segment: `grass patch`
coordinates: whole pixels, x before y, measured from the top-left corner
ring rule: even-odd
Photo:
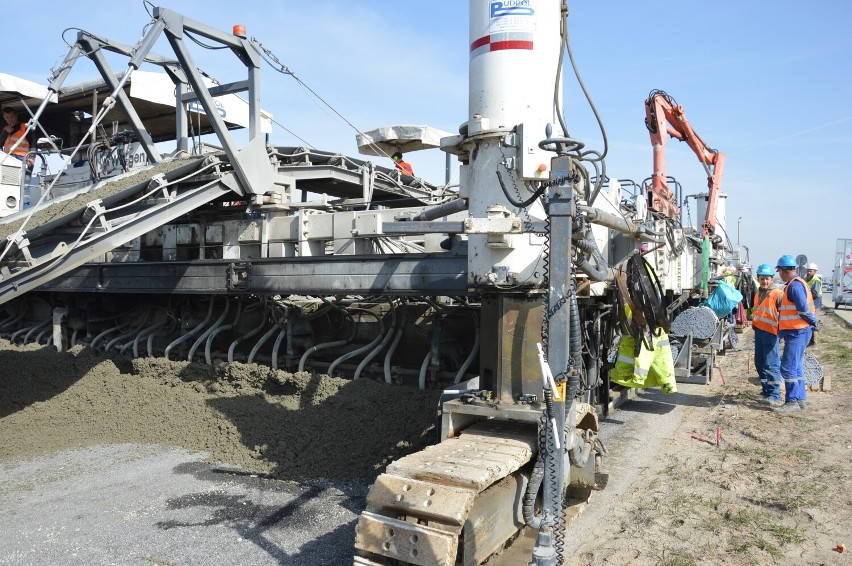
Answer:
[[[698,561],[692,552],[684,548],[676,547],[664,547],[661,549],[656,546],[658,545],[652,542],[651,546],[653,550],[657,552],[658,566],[694,566],[698,564]]]
[[[685,551],[676,550],[674,551],[662,556],[659,563],[660,566],[693,566],[697,564],[696,560],[692,555]]]
[[[774,535],[782,545],[789,544],[801,544],[807,539],[794,528],[779,524],[770,524],[766,526],[766,530]]]
[[[739,554],[748,554],[754,549],[759,549],[769,554],[775,559],[779,559],[784,555],[780,548],[768,540],[756,534],[747,534],[740,536],[734,536],[730,541],[727,548],[728,552]]]
[[[803,463],[810,463],[814,461],[814,456],[812,451],[804,448],[794,448],[789,451],[790,456],[799,460]]]

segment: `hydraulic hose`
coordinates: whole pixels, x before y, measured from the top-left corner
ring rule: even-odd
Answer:
[[[420,390],[426,390],[426,375],[430,362],[432,358],[432,351],[430,350],[425,357],[421,365],[419,373],[418,384]]]
[[[212,332],[214,332],[222,323],[225,319],[229,311],[231,301],[226,298],[225,305],[225,309],[219,317],[213,324],[213,325],[199,336],[189,351],[188,358],[187,356],[188,361],[192,361],[196,351]]]
[[[378,334],[369,344],[347,353],[341,356],[330,365],[328,369],[328,374],[333,376],[333,372],[340,363],[357,356],[364,352],[374,348],[382,339],[384,334],[384,325],[380,317],[370,310],[357,308],[359,309],[349,309],[373,316],[379,324],[380,330]]]
[[[576,285],[573,277],[570,284],[569,313],[569,326],[570,330],[569,341],[569,369],[579,369],[582,353],[582,341],[580,315],[576,293]],[[569,390],[567,397],[564,401],[569,402],[574,398],[576,390]]]
[[[240,336],[231,343],[228,350],[227,359],[229,363],[234,361],[233,357],[236,346],[242,341],[252,337],[259,333],[263,328],[263,323],[261,323],[246,334],[241,336]],[[265,320],[265,314],[264,317]]]
[[[190,331],[185,333],[167,345],[164,352],[164,356],[167,360],[172,348],[184,342],[199,332],[208,323],[212,316],[214,301],[211,297],[206,318],[203,321]],[[148,348],[150,357],[150,354],[152,344],[149,336]]]
[[[217,327],[218,321],[210,331],[208,331],[207,338],[205,342],[205,363],[212,366],[212,343],[217,335],[234,327],[239,321],[241,319],[243,303],[239,301],[237,311],[232,322],[229,324],[218,326]],[[222,317],[220,317],[220,320],[224,318],[224,312]],[[203,335],[199,340],[199,342],[203,339]],[[191,354],[190,359],[193,358]]]
[[[274,309],[273,312],[273,323],[271,327],[260,339],[251,350],[247,359],[247,363],[249,364],[253,363],[255,357],[260,348],[262,347],[275,332],[281,330],[280,321],[276,319]],[[286,321],[289,312],[289,308],[283,305],[284,311],[281,321]]]
[[[121,323],[108,329],[100,333],[94,337],[90,345],[90,348],[95,349],[97,345],[104,337],[113,332],[121,329]]]
[[[385,381],[388,385],[392,383],[391,362],[392,357],[402,337],[403,333],[402,327],[398,327],[396,331],[393,341],[386,354],[385,357],[383,366]]]
[[[480,338],[480,330],[477,324],[475,332],[475,340],[470,353],[456,374],[453,384],[458,384],[460,383],[465,373],[468,369],[479,352]]]
[[[594,281],[605,281],[612,280],[613,276],[593,237],[592,237],[575,242],[575,246],[584,252],[588,253],[595,262],[594,267],[589,260],[582,256],[576,262],[577,266]],[[591,232],[589,232],[588,236],[591,236]]]
[[[361,373],[370,361],[381,352],[392,338],[396,327],[396,307],[393,301],[389,299],[389,303],[391,308],[391,324],[379,345],[371,351],[357,367],[353,377],[353,381],[359,379]]]
[[[542,517],[535,515],[535,502],[544,477],[544,470],[543,461],[540,456],[536,461],[526,490],[524,495],[522,511],[524,520],[527,526],[536,529],[541,527]]]
[[[581,326],[579,310],[576,294],[575,280],[572,278],[570,287],[569,314],[570,321],[569,352],[569,371],[567,375],[567,389],[565,402],[569,407],[573,400],[579,387],[582,355],[582,345]],[[569,452],[569,459],[572,464],[579,467],[585,467],[592,446],[584,441],[582,447],[575,444]],[[575,434],[572,429],[567,434]]]
[[[15,336],[25,331],[27,331],[24,337],[23,342],[25,344],[29,341],[29,337],[35,332],[37,332],[43,329],[52,323],[50,321],[46,321],[42,323],[32,327],[28,329],[26,328],[19,331],[15,333],[10,341],[14,343]]]
[[[352,330],[349,337],[347,339],[334,341],[316,345],[308,349],[302,356],[299,363],[298,371],[303,371],[307,360],[312,354],[318,351],[346,345],[352,342],[357,332],[357,323],[349,315],[349,318],[352,323]],[[348,315],[345,309],[340,308],[341,311]]]
[[[138,348],[140,340],[149,336],[155,333],[160,329],[168,324],[168,320],[166,319],[149,327],[142,330],[136,337],[132,343],[133,347],[133,356],[138,358],[139,354]],[[122,349],[122,353],[127,346],[126,344]]]
[[[36,344],[40,344],[41,342],[42,337],[47,333],[51,333],[52,332],[52,328],[48,327],[41,332],[36,336],[35,341]],[[53,336],[50,336],[46,342],[45,345],[50,345],[53,340]]]
[[[467,202],[463,199],[455,199],[446,203],[425,209],[412,219],[415,221],[428,221],[466,210],[468,206]]]

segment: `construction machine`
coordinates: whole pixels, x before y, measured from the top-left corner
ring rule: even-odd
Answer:
[[[458,134],[442,137],[439,148],[459,160],[460,186],[437,185],[363,159],[307,147],[283,147],[266,143],[259,76],[270,51],[240,30],[227,33],[165,8],[155,8],[143,39],[132,46],[81,30],[28,125],[60,140],[75,163],[61,174],[41,177],[41,199],[0,220],[4,244],[0,256],[0,333],[65,349],[78,344],[113,355],[162,356],[212,364],[214,360],[265,363],[277,368],[385,381],[388,385],[443,389],[438,444],[391,463],[374,483],[357,526],[355,564],[480,564],[501,551],[525,527],[538,532],[532,564],[560,564],[566,518],[606,484],[599,420],[625,392],[611,389],[609,378],[621,329],[619,293],[645,309],[645,325],[661,325],[696,298],[702,276],[699,231],[676,222],[676,207],[655,176],[653,197],[627,196],[618,181],[594,173],[606,157],[570,135],[561,107],[561,55],[567,43],[567,4],[549,1],[497,2],[470,0],[469,108]],[[174,95],[171,137],[157,113],[128,94],[143,65],[159,66]],[[215,85],[206,81],[194,62],[187,38],[226,48],[244,65],[245,76]],[[63,98],[63,83],[72,65],[91,58],[100,75],[96,109],[81,118],[73,103],[74,88]],[[248,142],[236,143],[221,98],[243,95]],[[216,136],[219,147],[189,147],[189,125],[195,123]],[[103,57],[105,50],[127,57],[127,68],[117,74]],[[637,276],[619,292],[615,274],[629,271]],[[152,47],[165,36],[172,53],[159,56]],[[174,139],[175,151],[163,154],[156,143]],[[48,99],[57,93],[62,113],[48,108]],[[723,247],[709,261],[723,262]]]

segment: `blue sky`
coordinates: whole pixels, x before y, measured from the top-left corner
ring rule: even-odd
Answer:
[[[644,100],[651,89],[663,89],[683,105],[689,121],[708,146],[728,154],[722,190],[727,194],[727,233],[732,243],[748,246],[752,263],[774,263],[782,253],[805,254],[828,276],[832,269],[836,237],[852,237],[852,170],[852,32],[852,1],[830,0],[803,4],[792,0],[706,3],[647,0],[570,1],[569,32],[578,67],[604,122],[610,145],[607,165],[610,176],[641,181],[652,173],[652,151],[644,120]],[[386,0],[239,2],[184,0],[161,4],[192,18],[227,31],[237,22],[361,131],[396,123],[425,124],[454,133],[467,118],[468,2],[464,0]],[[26,12],[36,16],[37,26],[27,25],[27,47],[16,61],[5,56],[1,71],[46,84],[51,68],[59,64],[67,52],[61,31],[74,26],[124,43],[135,44],[149,19],[141,1],[79,1],[73,2],[29,1]],[[318,149],[357,155],[354,130],[289,78],[264,67],[262,104],[279,122]],[[571,136],[584,139],[588,146],[601,148],[601,134],[570,70],[566,68],[565,113]],[[707,189],[703,170],[686,144],[668,143],[667,171],[681,182],[687,195]],[[190,46],[199,66],[224,83],[244,78],[232,57]],[[444,156],[438,150],[407,155],[417,174],[436,183],[443,180]],[[66,85],[96,77],[94,65],[80,60]],[[278,145],[302,145],[301,141],[276,126],[271,141]],[[164,39],[154,51],[170,53]],[[117,69],[125,61],[112,59]]]

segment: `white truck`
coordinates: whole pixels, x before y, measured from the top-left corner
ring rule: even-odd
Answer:
[[[836,308],[840,308],[846,305],[852,305],[852,238],[837,238],[834,272],[832,276],[832,299]]]

